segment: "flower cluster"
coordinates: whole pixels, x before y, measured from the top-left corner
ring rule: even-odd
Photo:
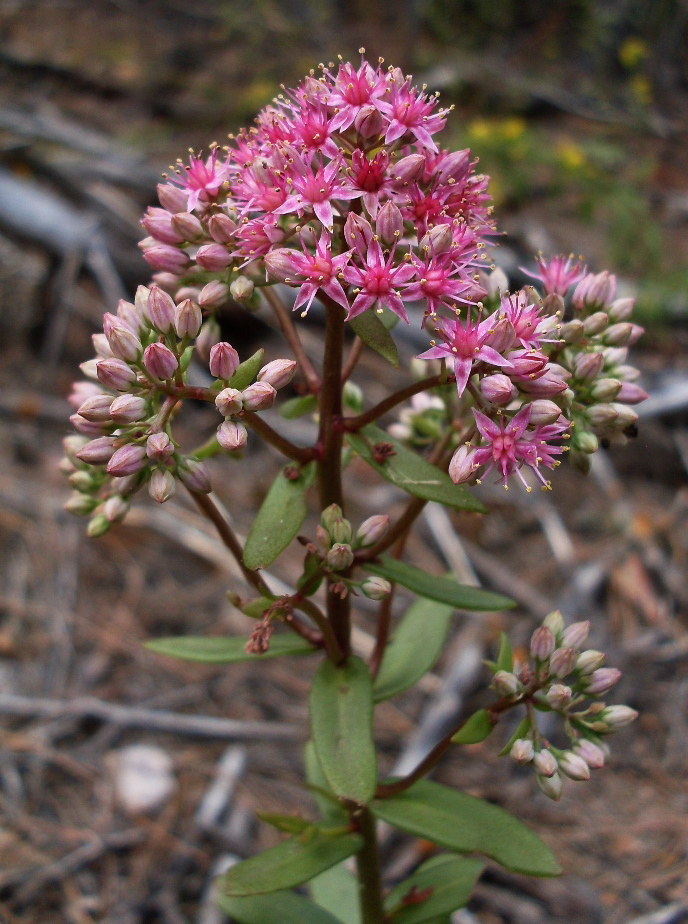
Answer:
[[[354,551],[371,547],[387,533],[389,522],[389,516],[380,514],[371,516],[363,522],[355,533],[351,524],[343,515],[342,509],[336,504],[332,504],[322,512],[320,524],[316,527],[316,542],[309,545],[309,552],[318,570],[327,575],[333,592],[345,595],[350,591],[355,592],[359,590],[367,597],[374,600],[381,600],[391,592],[391,584],[381,577],[369,576],[361,582],[356,582],[341,575],[351,567],[354,561]]]
[[[547,616],[543,623],[532,635],[530,646],[530,662],[512,670],[496,670],[492,687],[502,696],[527,703],[528,713],[509,745],[510,756],[520,764],[532,764],[541,790],[550,798],[557,800],[562,792],[562,774],[574,780],[588,780],[591,770],[602,767],[609,752],[604,738],[631,723],[638,713],[626,705],[608,705],[598,700],[617,683],[621,676],[619,669],[605,667],[605,653],[592,649],[582,650],[589,631],[589,622],[578,622],[565,626],[561,612],[555,611]],[[557,748],[540,733],[536,718],[538,712],[554,712],[563,719],[565,733],[571,743],[568,749]]]
[[[211,490],[208,474],[202,462],[192,454],[182,453],[172,434],[171,421],[183,398],[213,402],[224,418],[217,431],[216,442],[227,451],[240,450],[247,441],[247,430],[241,418],[272,406],[278,390],[292,379],[296,365],[293,360],[275,360],[259,368],[262,352],[240,369],[239,355],[229,343],[221,341],[210,346],[208,368],[215,381],[209,388],[188,386],[186,372],[194,354],[204,356],[202,333],[203,318],[200,306],[188,297],[176,302],[158,286],[139,287],[134,304],[121,300],[116,314],[104,315],[104,333],[93,336],[96,356],[81,366],[88,380],[75,383],[69,399],[75,411],[70,420],[80,435],[66,438],[63,467],[75,492],[65,506],[74,514],[91,517],[89,535],[100,535],[127,515],[131,496],[148,482],[150,496],[162,503],[174,495],[177,478],[193,491],[203,493]]]

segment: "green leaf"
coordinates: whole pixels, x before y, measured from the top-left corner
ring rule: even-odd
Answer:
[[[513,655],[512,648],[509,637],[503,632],[500,635],[500,643],[496,665],[497,671],[502,670],[508,672],[513,671]]]
[[[460,584],[452,577],[445,577],[429,574],[416,567],[383,555],[377,562],[364,563],[366,570],[399,584],[421,596],[460,609],[472,611],[494,611],[514,607],[515,602],[504,596],[476,587]]]
[[[374,682],[373,692],[375,702],[386,700],[414,686],[426,672],[430,670],[437,660],[445,642],[454,607],[421,598],[412,604],[401,619],[391,641],[385,649],[379,671]]]
[[[252,356],[240,364],[232,377],[229,381],[229,387],[241,390],[245,389],[252,383],[263,364],[264,352],[262,348]]]
[[[316,826],[310,821],[300,816],[289,815],[264,811],[255,812],[261,820],[274,827],[288,834],[299,834],[309,829],[314,829]]]
[[[308,394],[304,396],[296,397],[287,400],[279,407],[279,412],[282,417],[289,420],[298,418],[317,411],[317,396]]]
[[[354,332],[363,342],[380,355],[396,368],[399,368],[399,355],[395,341],[387,328],[373,309],[366,311],[354,318],[349,322]]]
[[[488,710],[482,709],[471,715],[461,728],[451,739],[452,743],[461,745],[465,745],[477,743],[484,741],[491,733],[494,729],[495,725],[490,721]]]
[[[374,795],[377,783],[377,763],[372,731],[373,709],[372,684],[368,668],[360,658],[352,656],[343,667],[337,667],[328,660],[322,662],[315,676],[310,697],[310,712],[313,743],[325,778],[337,796],[365,805]]]
[[[303,655],[313,653],[317,650],[296,635],[287,634],[271,636],[268,650],[263,654],[248,654],[245,649],[248,639],[244,637],[195,637],[191,636],[163,638],[150,641],[145,644],[146,648],[156,653],[184,660],[217,664],[224,664],[272,658],[287,655]]]
[[[519,724],[510,738],[504,747],[499,753],[498,756],[506,756],[510,751],[515,741],[520,738],[526,737],[531,727],[531,720],[527,715]]]
[[[248,601],[238,607],[243,614],[254,619],[261,619],[267,609],[274,605],[275,599],[264,597],[259,597]]]
[[[321,815],[326,822],[332,824],[345,823],[348,819],[348,815],[331,790],[323,772],[312,741],[308,741],[305,747],[304,759],[307,782]]]
[[[223,912],[242,924],[341,924],[341,920],[316,904],[301,896],[289,891],[277,891],[272,893],[250,897],[236,897],[218,896],[218,905]]]
[[[364,461],[388,481],[412,495],[431,501],[436,501],[446,506],[476,512],[485,513],[487,508],[462,485],[455,485],[448,475],[413,451],[405,447],[386,432],[375,425],[370,424],[357,433],[351,433],[347,435],[348,442]],[[373,456],[373,447],[381,442],[393,447],[395,454],[378,463]]]
[[[309,887],[311,897],[323,908],[332,914],[344,924],[361,924],[361,918],[359,900],[359,889],[357,880],[344,866],[340,864],[319,875],[310,882]]]
[[[247,896],[290,888],[307,881],[359,851],[364,841],[358,834],[346,833],[335,837],[321,833],[315,828],[303,837],[296,836],[256,856],[236,864],[220,879],[220,891],[227,896]]]
[[[398,909],[390,918],[390,924],[420,924],[462,908],[468,902],[475,884],[483,869],[483,864],[478,860],[443,855],[432,858],[423,864],[406,880],[395,887],[385,899],[385,906],[388,912],[396,908],[413,887],[419,893],[432,889],[429,897],[421,903],[407,905]]]
[[[460,853],[481,853],[494,860],[511,871],[534,876],[553,876],[561,873],[561,868],[549,848],[532,832],[516,818],[497,806],[434,782],[419,781],[402,793],[385,799],[374,800],[370,807],[377,817],[402,830]]]
[[[316,472],[315,463],[310,463],[301,470],[298,479],[292,480],[285,475],[285,470],[294,466],[286,466],[273,483],[254,521],[247,538],[244,550],[244,564],[251,569],[258,569],[268,567],[292,541],[298,533],[307,513],[305,494],[313,482]]]

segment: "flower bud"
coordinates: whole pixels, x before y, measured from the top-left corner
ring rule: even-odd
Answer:
[[[344,233],[345,239],[349,247],[365,254],[373,236],[373,231],[369,222],[364,218],[350,211],[344,226]]]
[[[595,429],[603,429],[615,426],[618,418],[618,413],[615,409],[616,406],[612,404],[597,404],[587,409],[586,415],[589,422]]]
[[[357,531],[355,541],[357,547],[366,548],[374,545],[387,533],[390,519],[388,515],[373,515],[365,520],[360,526]]]
[[[625,727],[637,718],[639,712],[625,705],[615,705],[606,708],[601,712],[598,718],[606,726],[605,731],[608,733],[613,733]]]
[[[273,386],[263,381],[258,381],[243,390],[242,395],[243,404],[245,409],[253,411],[265,410],[271,407],[274,403],[276,396],[276,391]]]
[[[598,450],[599,446],[598,438],[591,432],[579,428],[574,432],[571,444],[572,448],[581,452],[588,454],[593,454]]]
[[[617,683],[621,676],[621,671],[614,668],[598,668],[590,674],[583,675],[580,682],[582,690],[590,695],[599,695],[605,693],[609,690]]]
[[[498,373],[480,379],[480,390],[487,401],[498,406],[505,406],[516,396],[517,391],[510,378],[504,374]],[[558,408],[558,413],[558,417],[560,412]]]
[[[557,710],[565,709],[569,704],[572,698],[572,692],[571,688],[563,684],[555,683],[546,691],[545,698],[552,709]]]
[[[315,536],[317,545],[326,553],[330,549],[332,542],[328,533],[320,523],[316,527]]]
[[[223,381],[227,381],[232,378],[240,363],[237,351],[227,342],[221,341],[213,346],[210,351],[209,366],[210,372],[212,376]]]
[[[493,686],[498,695],[502,697],[509,697],[517,695],[520,691],[522,686],[515,674],[502,670],[496,672],[493,679]]]
[[[595,650],[586,650],[579,655],[576,662],[576,670],[580,673],[586,675],[591,674],[603,665],[605,660],[605,653]]]
[[[230,420],[224,422],[218,427],[217,434],[218,444],[227,451],[234,451],[243,447],[247,443],[248,433],[244,425],[235,421]]]
[[[114,424],[111,420],[103,421],[90,421],[78,414],[74,414],[69,417],[70,422],[78,432],[87,436],[96,436],[103,435],[112,431]]]
[[[335,543],[329,551],[326,557],[328,565],[335,571],[343,571],[347,569],[352,565],[354,558],[351,547],[345,543]]]
[[[87,528],[87,535],[91,538],[97,538],[105,534],[110,529],[111,524],[105,515],[101,513],[93,517],[90,521]]]
[[[574,649],[567,647],[560,647],[555,650],[550,659],[549,666],[550,672],[554,677],[563,678],[572,672],[576,664],[576,653]]]
[[[112,485],[117,494],[126,497],[134,494],[140,489],[145,479],[143,470],[126,476],[112,478]]]
[[[270,278],[277,282],[284,283],[293,283],[293,276],[298,273],[293,257],[295,252],[290,248],[276,248],[265,255],[263,262]]]
[[[622,346],[626,346],[630,343],[634,333],[634,325],[627,322],[619,322],[609,327],[604,334],[604,343],[617,347]]]
[[[236,230],[236,224],[228,215],[221,213],[217,213],[210,217],[208,224],[208,231],[215,242],[222,244],[232,242],[234,238],[234,233]]]
[[[109,497],[105,502],[103,506],[103,513],[110,523],[121,522],[125,517],[130,508],[130,503],[118,493]]]
[[[145,260],[153,270],[169,273],[176,276],[182,274],[190,262],[188,255],[181,249],[169,244],[158,243],[152,238],[147,238],[138,245]]]
[[[548,614],[544,620],[543,625],[548,627],[557,638],[563,631],[565,626],[563,617],[560,610],[555,610]]]
[[[628,406],[618,403],[614,403],[612,406],[617,413],[617,417],[615,423],[615,427],[619,429],[623,429],[637,422],[638,418],[638,414]]]
[[[95,382],[79,381],[72,384],[72,389],[68,397],[68,401],[73,409],[78,412],[81,406],[90,398],[102,396],[104,394]]]
[[[605,271],[597,275],[591,274],[586,275],[578,284],[573,294],[572,300],[575,307],[580,309],[584,307],[597,306],[605,306],[613,300],[616,290],[616,277]]]
[[[618,395],[623,384],[617,379],[611,378],[603,378],[597,380],[593,385],[590,392],[593,399],[598,402],[608,402],[613,401]]]
[[[605,754],[603,749],[588,739],[580,739],[573,747],[573,752],[582,758],[591,769],[598,769],[603,767],[605,762]]]
[[[531,413],[529,421],[530,426],[538,427],[554,423],[558,420],[561,415],[561,410],[553,401],[545,399],[537,399],[531,402]]]
[[[354,121],[354,126],[357,132],[364,138],[369,138],[380,135],[384,124],[381,113],[373,104],[368,104],[361,107],[356,114]]]
[[[143,349],[140,340],[120,318],[110,313],[105,313],[103,320],[104,332],[113,355],[125,361],[137,361],[140,357]]]
[[[126,476],[134,474],[142,469],[146,463],[146,451],[145,446],[130,444],[121,447],[115,451],[107,465],[108,474],[115,476]]]
[[[239,390],[229,387],[222,390],[215,399],[215,404],[218,410],[224,417],[228,417],[234,414],[237,414],[243,410],[242,394]]]
[[[204,230],[202,224],[196,216],[186,211],[181,211],[176,213],[172,216],[171,223],[172,228],[179,236],[182,241],[194,241],[204,236]]]
[[[560,774],[556,772],[550,776],[540,775],[536,777],[538,785],[545,796],[557,802],[561,797],[563,786],[562,780]]]
[[[258,382],[264,382],[270,385],[275,389],[282,388],[291,382],[296,370],[297,364],[295,361],[286,359],[277,359],[263,366],[258,373],[257,378]]]
[[[99,360],[96,365],[96,374],[99,382],[106,387],[119,391],[125,391],[132,385],[136,383],[137,379],[136,372],[122,360],[115,358]]]
[[[189,490],[198,493],[210,493],[212,489],[210,478],[206,466],[199,460],[192,457],[187,457],[179,467],[178,472],[178,477]]]
[[[391,245],[400,238],[403,233],[403,219],[400,209],[389,199],[379,211],[377,215],[375,228],[377,234],[384,244]]]
[[[101,422],[110,421],[111,417],[110,408],[113,402],[112,395],[99,394],[88,398],[82,403],[78,409],[78,414],[87,421],[96,422]]]
[[[526,764],[531,762],[535,755],[533,744],[531,740],[527,739],[517,739],[514,743],[510,751],[510,757],[520,764]]]
[[[145,418],[148,414],[148,405],[146,401],[143,397],[127,394],[115,398],[110,406],[110,416],[114,422],[125,425],[136,422]]]
[[[163,333],[167,333],[173,325],[175,313],[175,303],[169,294],[165,292],[156,284],[150,287],[146,309],[147,316],[154,328]]]
[[[608,315],[611,321],[615,322],[619,322],[628,320],[634,310],[635,299],[631,298],[621,298],[615,300],[610,307],[608,311]]]
[[[580,354],[576,359],[574,373],[576,379],[580,382],[592,382],[600,373],[604,364],[604,356],[599,352],[591,352]]]
[[[85,437],[74,434],[70,434],[63,439],[62,444],[64,450],[69,461],[73,462],[78,458],[77,454],[83,447],[87,445],[89,441]]]
[[[386,580],[378,576],[369,576],[361,583],[361,592],[368,598],[377,601],[381,600],[388,596],[391,591],[391,584]]]
[[[68,512],[76,516],[89,516],[99,504],[98,499],[87,494],[75,492],[70,497],[64,505],[64,509]]]
[[[540,661],[544,661],[548,659],[554,651],[556,643],[554,635],[550,629],[544,625],[537,628],[532,635],[530,643],[530,653],[532,657]]]
[[[245,276],[239,276],[232,281],[229,291],[232,298],[239,302],[245,302],[249,300],[253,294],[254,290],[254,282]]]
[[[167,470],[156,469],[152,474],[149,486],[149,493],[152,499],[159,503],[163,503],[168,500],[174,495],[176,488],[175,480],[171,472]]]
[[[106,464],[112,457],[115,452],[115,440],[113,437],[105,436],[90,441],[81,447],[74,455],[81,461],[90,465],[99,465]]]
[[[173,377],[178,367],[178,360],[169,348],[162,343],[156,342],[146,347],[143,356],[143,364],[150,375],[160,380],[167,380]]]
[[[186,207],[188,197],[186,192],[180,188],[171,184],[158,184],[157,187],[158,198],[163,208],[170,212],[174,213],[184,210]]]
[[[390,169],[390,175],[394,180],[396,185],[406,186],[422,179],[426,166],[426,159],[424,155],[420,154],[410,154],[396,162]]]
[[[562,645],[569,648],[580,649],[583,643],[588,637],[590,625],[590,621],[580,621],[571,624],[565,628],[562,637]]]
[[[579,781],[585,781],[590,779],[590,769],[587,763],[580,755],[570,751],[564,751],[558,759],[558,764],[561,771],[571,779]]]
[[[224,283],[217,280],[213,280],[205,285],[201,291],[198,298],[198,303],[203,308],[212,309],[223,306],[227,301],[229,296],[229,287]]]
[[[233,263],[233,257],[224,244],[216,243],[203,245],[199,247],[196,256],[196,262],[201,268],[211,272],[221,272]]]
[[[149,207],[141,223],[150,236],[156,240],[166,244],[175,244],[182,243],[185,239],[172,224],[172,216],[168,210],[160,208]]]
[[[608,325],[608,316],[605,311],[600,311],[589,316],[584,322],[584,331],[587,336],[594,336],[604,331]]]
[[[573,319],[563,325],[559,333],[562,340],[567,344],[575,344],[582,340],[585,334],[585,328],[583,322],[578,319]]]
[[[452,481],[457,484],[467,481],[473,477],[478,466],[475,463],[475,448],[462,444],[453,455],[449,465],[448,472]]]
[[[533,759],[534,766],[538,774],[545,777],[550,778],[556,773],[558,766],[556,759],[553,754],[546,748],[537,752]]]
[[[91,470],[87,471],[81,470],[73,470],[73,466],[70,465],[72,472],[69,477],[69,483],[72,488],[79,492],[88,493],[98,487],[99,478],[94,478]]]
[[[202,325],[202,326],[196,341],[195,347],[197,355],[201,359],[207,359],[209,358],[212,347],[218,343],[220,336],[220,328],[215,318],[211,318]]]
[[[631,382],[624,381],[616,397],[618,403],[629,405],[634,405],[646,400],[649,396],[647,392],[639,386]]]
[[[162,462],[170,458],[174,453],[174,444],[166,433],[161,432],[151,434],[147,439],[146,444],[146,455],[152,460]]]
[[[541,375],[535,378],[518,378],[518,385],[519,389],[529,395],[539,398],[551,398],[557,395],[562,395],[562,399],[567,389],[567,384],[556,374],[552,371],[548,371]]]
[[[202,316],[200,308],[191,298],[186,298],[175,307],[173,323],[176,334],[180,338],[193,338],[197,336],[202,324]]]
[[[333,503],[324,510],[321,515],[321,524],[331,538],[335,523],[339,520],[343,518],[343,512],[340,506]]]
[[[439,224],[429,229],[419,243],[419,249],[423,251],[427,251],[431,254],[437,256],[448,252],[452,248],[454,241],[451,225],[445,224]]]

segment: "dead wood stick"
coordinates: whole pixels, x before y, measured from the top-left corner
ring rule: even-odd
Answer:
[[[199,737],[227,739],[297,740],[303,737],[302,731],[294,726],[283,723],[235,720],[202,715],[196,716],[110,703],[91,697],[78,697],[69,701],[7,694],[1,694],[0,699],[0,715],[35,718],[92,717],[118,725]]]

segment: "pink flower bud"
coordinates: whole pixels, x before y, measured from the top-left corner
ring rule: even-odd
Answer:
[[[242,392],[238,390],[229,387],[222,390],[215,399],[215,404],[218,410],[225,418],[238,413],[243,410]]]
[[[99,394],[86,399],[82,405],[78,408],[78,414],[83,418],[91,422],[103,422],[111,420],[111,416],[110,409],[113,399],[111,395]]]
[[[356,543],[357,547],[366,548],[374,545],[387,534],[389,526],[389,515],[373,515],[365,520],[360,526],[356,533]]]
[[[496,672],[493,679],[493,686],[495,690],[500,697],[509,697],[517,695],[521,689],[521,684],[515,674],[502,670]]]
[[[196,256],[196,261],[199,266],[204,269],[211,272],[220,272],[230,266],[233,261],[232,255],[223,244],[215,243],[204,245],[198,248]]]
[[[343,571],[349,568],[353,562],[354,557],[351,547],[345,543],[335,543],[327,554],[326,558],[329,566],[335,571]]]
[[[575,307],[579,309],[592,306],[605,306],[613,300],[616,290],[616,277],[605,271],[597,275],[591,274],[586,275],[578,284],[573,294],[572,300]]]
[[[368,598],[377,601],[381,600],[388,596],[391,592],[391,586],[390,582],[378,576],[369,576],[361,583],[361,592]]]
[[[285,283],[292,280],[298,271],[293,259],[295,252],[289,248],[276,248],[265,255],[264,260],[264,264],[270,278],[278,282]]]
[[[576,664],[576,651],[568,647],[560,647],[555,650],[551,656],[549,664],[550,666],[550,672],[554,677],[563,678],[572,672]]]
[[[613,401],[618,395],[621,389],[621,383],[618,379],[610,378],[604,378],[596,380],[590,391],[591,397],[598,402],[608,402]]]
[[[531,413],[529,423],[532,426],[536,427],[548,425],[556,422],[562,414],[561,410],[553,401],[545,399],[537,399],[531,402]]]
[[[598,769],[603,767],[605,762],[605,754],[602,748],[591,741],[586,739],[581,739],[573,747],[573,752],[582,758],[591,769]]]
[[[453,235],[451,226],[447,224],[441,224],[433,227],[424,235],[419,244],[420,249],[429,251],[433,255],[438,255],[449,252],[453,245]]]
[[[473,477],[478,466],[475,464],[475,448],[462,444],[455,452],[450,462],[448,470],[451,479],[456,485],[467,481]]]
[[[229,291],[232,298],[239,302],[245,302],[249,300],[253,294],[255,287],[253,281],[245,276],[239,276],[232,281]]]
[[[421,154],[411,154],[396,162],[391,168],[390,173],[397,186],[406,186],[422,179],[426,168],[426,157]]]
[[[125,361],[137,361],[140,357],[143,349],[140,340],[120,318],[107,312],[103,319],[104,332],[113,355]]]
[[[92,334],[92,342],[97,357],[102,358],[113,358],[114,355],[108,341],[107,337],[102,333]]]
[[[634,332],[634,325],[627,322],[620,322],[610,326],[606,331],[604,335],[604,342],[612,346],[626,346],[629,344]]]
[[[83,417],[77,413],[70,416],[69,421],[79,433],[89,436],[96,436],[111,432],[114,426],[112,420],[102,421],[90,421]]]
[[[614,322],[618,322],[625,321],[629,319],[633,311],[635,303],[635,299],[631,298],[621,298],[615,300],[609,308],[608,313],[610,320]]]
[[[172,273],[176,275],[181,274],[188,266],[191,261],[185,252],[171,245],[153,242],[149,243],[152,239],[149,238],[139,244],[143,252],[143,257],[152,269]]]
[[[91,440],[74,453],[76,458],[85,463],[92,465],[99,465],[106,464],[112,457],[115,452],[115,438],[107,436]]]
[[[573,319],[563,325],[559,333],[559,335],[566,344],[575,344],[582,340],[585,334],[585,328],[583,322],[578,319]]]
[[[582,757],[572,751],[565,751],[558,759],[558,763],[560,770],[571,779],[579,781],[585,781],[590,779],[590,769],[588,765]]]
[[[188,197],[187,193],[178,187],[170,184],[158,184],[157,188],[158,198],[163,208],[172,213],[176,213],[185,210]]]
[[[136,372],[128,365],[124,361],[117,359],[104,359],[97,362],[96,369],[97,378],[100,383],[106,387],[119,391],[125,391],[132,385],[136,383],[137,379]]]
[[[527,739],[517,739],[512,746],[510,753],[510,757],[520,764],[526,764],[531,762],[535,755],[533,744],[531,740]]]
[[[168,272],[157,272],[152,275],[152,283],[159,286],[162,289],[170,294],[176,292],[181,282],[180,277],[184,270],[180,270],[178,273]]]
[[[615,427],[619,429],[623,429],[637,422],[638,418],[638,414],[625,404],[615,403],[612,406],[617,413],[617,417],[615,423]]]
[[[486,376],[480,380],[480,390],[487,401],[498,406],[506,406],[516,395],[517,391],[512,382],[507,375],[499,373],[494,375]]]
[[[544,795],[554,801],[558,801],[561,797],[563,786],[561,776],[556,772],[550,776],[540,775],[536,777],[538,785]]]
[[[350,248],[357,250],[360,254],[366,254],[369,245],[373,237],[373,231],[369,222],[364,218],[350,211],[347,217],[344,228],[344,233],[345,239]]]
[[[108,463],[107,468],[108,474],[121,477],[134,474],[142,469],[146,463],[146,448],[140,445],[128,444],[116,450]]]
[[[227,301],[229,296],[229,287],[225,284],[215,280],[206,284],[201,291],[199,295],[198,302],[201,307],[208,309],[212,309],[223,306]]]
[[[192,457],[187,457],[179,467],[178,472],[178,477],[188,489],[197,493],[210,493],[212,489],[210,478],[206,466],[200,461]]]
[[[599,668],[592,672],[592,674],[585,675],[581,680],[581,686],[584,691],[590,695],[599,695],[605,693],[609,690],[617,683],[621,676],[621,671],[614,668]]]
[[[594,336],[604,331],[608,325],[608,316],[605,311],[600,311],[589,316],[583,323],[584,331],[587,336]]]
[[[551,778],[556,773],[558,766],[556,759],[549,749],[542,749],[536,753],[533,759],[533,763],[537,773],[547,778]]]
[[[68,459],[73,462],[77,457],[76,455],[83,447],[87,445],[89,441],[83,437],[75,434],[71,434],[63,438],[62,445]]]
[[[142,470],[133,474],[125,476],[112,478],[112,483],[114,490],[123,497],[127,497],[137,492],[141,487],[144,480]]]
[[[244,425],[232,420],[223,422],[218,428],[217,433],[218,442],[222,448],[228,451],[234,451],[243,447],[247,443],[248,433]]]
[[[567,389],[567,384],[552,371],[549,371],[544,374],[534,379],[524,378],[518,378],[518,387],[522,391],[537,398],[550,398],[556,395],[563,394]]]
[[[555,710],[565,709],[571,701],[573,695],[571,688],[563,684],[555,683],[549,689],[545,695],[548,704]]]
[[[522,350],[507,353],[505,358],[513,365],[509,370],[509,374],[514,377],[530,377],[537,376],[543,373],[547,365],[547,358],[540,352],[533,350]]]
[[[108,498],[103,506],[103,513],[110,523],[120,522],[124,519],[130,508],[130,504],[125,498],[118,494],[115,494]]]
[[[91,514],[99,504],[98,499],[86,494],[78,493],[73,493],[64,505],[65,510],[75,516],[87,516]]]
[[[451,180],[457,181],[464,178],[469,171],[471,154],[470,149],[465,149],[456,151],[450,153],[439,160],[439,164],[435,168],[434,173],[444,184]]]
[[[218,323],[214,318],[210,318],[202,326],[196,341],[196,353],[200,359],[208,359],[210,355],[212,347],[218,343],[220,336],[220,329]]]
[[[639,712],[625,705],[615,705],[606,708],[600,714],[598,718],[606,726],[605,731],[608,733],[613,733],[625,727],[637,718]]]
[[[605,653],[595,650],[586,650],[579,655],[576,662],[576,670],[580,673],[586,675],[591,674],[603,665],[605,660]]]
[[[270,408],[274,403],[276,396],[276,391],[274,387],[268,383],[263,381],[259,381],[247,387],[242,393],[244,408],[253,411],[264,410]]]
[[[210,372],[213,377],[227,382],[235,373],[240,363],[237,351],[227,342],[221,341],[213,346],[210,351],[209,366]]]
[[[615,409],[616,405],[606,403],[595,405],[587,409],[586,415],[591,427],[603,429],[615,426],[619,415]]]
[[[221,213],[212,215],[208,223],[208,228],[210,235],[215,242],[222,244],[232,242],[234,238],[234,233],[236,230],[236,223],[227,215]]]
[[[153,285],[150,289],[146,309],[147,316],[155,329],[163,333],[167,333],[173,325],[176,307],[173,299],[157,285]]]
[[[172,226],[172,216],[169,211],[159,208],[150,207],[147,212],[141,223],[147,232],[156,240],[166,244],[177,244],[182,242],[186,239]]]
[[[138,336],[140,331],[145,325],[142,323],[143,319],[136,305],[121,298],[118,303],[117,312],[117,316],[123,324],[129,328],[134,334]]]
[[[382,208],[378,212],[375,225],[376,233],[385,244],[391,245],[400,238],[403,233],[404,224],[401,212],[398,207],[389,199]]]
[[[564,620],[560,610],[555,610],[548,614],[543,621],[543,625],[547,626],[554,634],[556,638],[564,631]]]
[[[356,114],[354,121],[354,127],[363,138],[370,138],[381,134],[384,123],[380,112],[374,105],[370,104],[361,107]]]
[[[583,643],[588,637],[590,625],[590,621],[581,621],[570,624],[564,631],[562,637],[562,646],[576,649],[580,649]]]
[[[265,382],[278,390],[291,382],[298,364],[294,361],[286,359],[277,359],[263,366],[258,373],[257,378],[259,382]]]
[[[204,230],[198,218],[194,215],[186,211],[182,211],[173,215],[171,221],[172,228],[180,237],[182,241],[195,241],[204,235]]]
[[[555,648],[555,638],[550,629],[545,626],[540,626],[532,633],[530,644],[530,653],[532,657],[540,661],[545,661],[551,656]]]
[[[632,329],[629,341],[628,342],[628,346],[633,346],[644,333],[645,329],[644,328],[635,324],[631,324]]]
[[[166,470],[156,469],[152,474],[149,486],[149,493],[152,499],[159,503],[163,503],[168,500],[174,495],[176,488],[175,480],[171,472]]]
[[[618,402],[627,405],[634,405],[646,400],[649,396],[647,392],[639,386],[632,382],[624,381],[616,397]]]
[[[72,388],[68,398],[71,407],[77,412],[87,399],[98,396],[102,396],[102,392],[98,385],[94,382],[79,381],[72,383]]]
[[[146,444],[146,454],[151,460],[164,462],[174,454],[174,445],[167,434],[163,432],[152,433],[147,439]]]
[[[178,361],[170,349],[162,343],[156,342],[146,347],[143,357],[143,364],[151,376],[163,381],[172,378],[178,367]]]
[[[575,378],[581,382],[592,382],[600,373],[604,364],[604,357],[600,352],[583,353],[577,357],[575,363]]]
[[[186,298],[175,307],[173,324],[177,336],[181,338],[193,338],[197,336],[202,324],[202,316],[200,308],[191,298]]]

